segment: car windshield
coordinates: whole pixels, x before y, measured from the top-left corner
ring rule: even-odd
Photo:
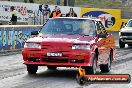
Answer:
[[[127,27],[132,27],[132,20],[130,20],[126,26]]]
[[[75,35],[73,34],[86,35],[91,36],[96,35],[96,28],[95,24],[93,20],[85,19],[77,19],[61,18],[56,19],[58,18],[54,19],[49,19],[46,24],[45,24],[40,32],[40,33],[45,34],[68,34],[72,35],[70,34]]]

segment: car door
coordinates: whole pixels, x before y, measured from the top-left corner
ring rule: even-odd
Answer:
[[[98,63],[101,63],[99,64],[104,63],[107,61],[107,60],[109,56],[110,47],[109,44],[109,36],[110,38],[109,34],[106,34],[106,37],[102,38],[104,37],[98,37],[97,45],[98,49]],[[99,36],[102,32],[103,35],[103,31],[105,35],[105,31],[106,31],[104,27],[101,22],[102,21],[98,21],[96,22],[97,28],[97,30],[100,30],[100,34],[98,34]]]

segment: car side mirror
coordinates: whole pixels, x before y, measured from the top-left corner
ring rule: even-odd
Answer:
[[[31,35],[38,35],[40,33],[37,31],[33,31],[32,30]]]

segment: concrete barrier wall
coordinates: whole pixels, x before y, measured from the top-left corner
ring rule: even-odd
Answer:
[[[1,25],[3,26],[0,26],[0,52],[8,51],[19,50],[17,49],[22,49],[26,40],[30,37],[31,33],[31,31],[36,31],[40,30],[42,26],[41,25],[39,26],[32,26],[28,25],[30,26],[24,25],[26,26],[22,25],[7,25],[9,26],[5,25]]]

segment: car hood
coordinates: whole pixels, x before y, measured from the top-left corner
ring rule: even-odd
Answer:
[[[122,28],[121,31],[122,32],[132,32],[132,27],[124,27],[126,28]]]
[[[95,42],[95,38],[97,37],[90,36],[76,35],[72,35],[62,34],[58,34],[56,35],[43,35],[36,37],[31,38],[26,41],[29,42],[63,42],[76,43],[90,43],[88,44],[93,43]]]

